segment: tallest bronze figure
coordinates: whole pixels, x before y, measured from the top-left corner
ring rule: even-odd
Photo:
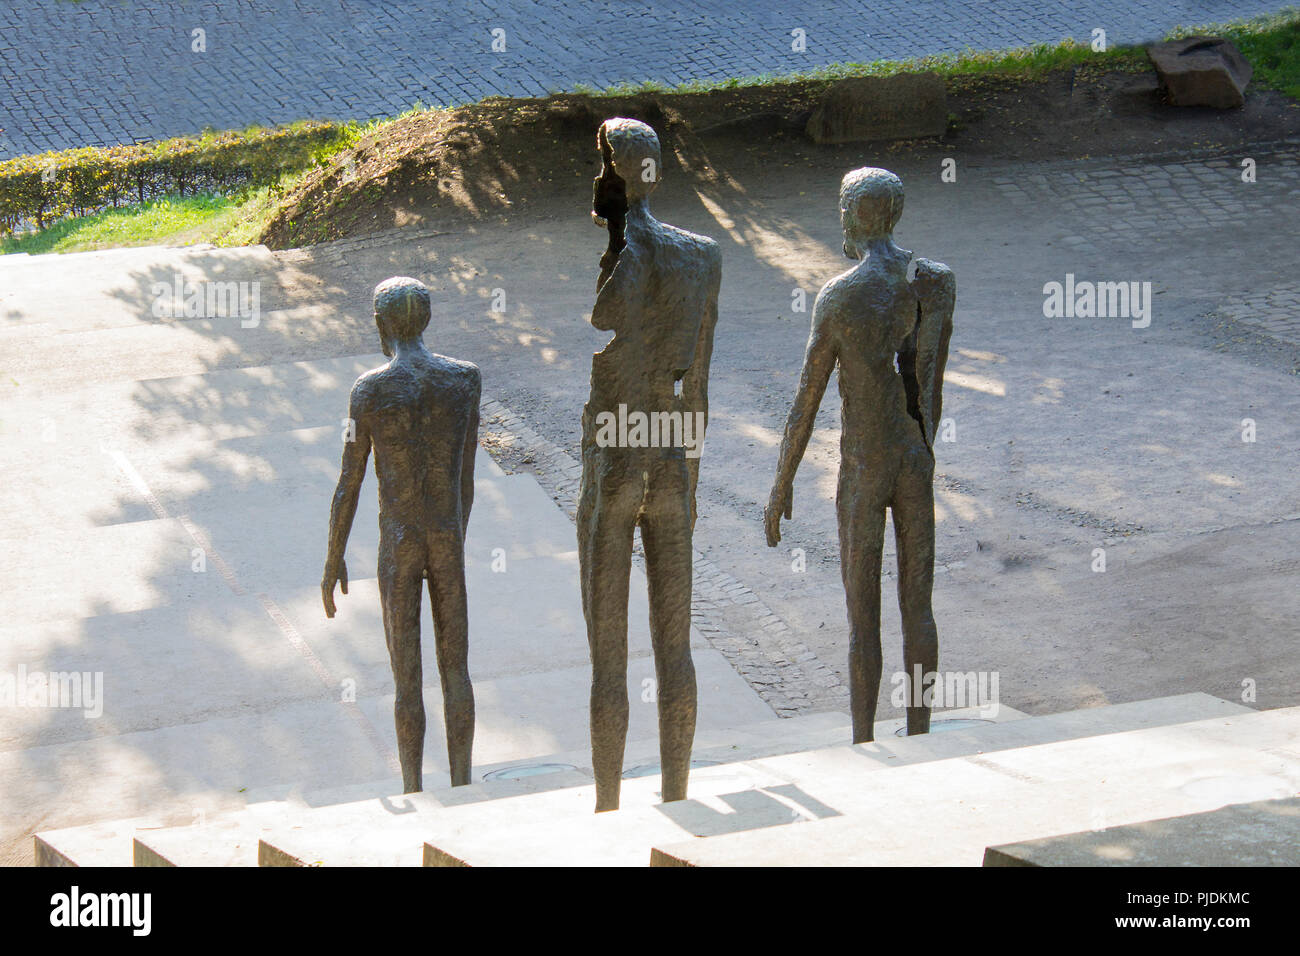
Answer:
[[[700,446],[707,417],[707,387],[721,273],[721,252],[716,242],[657,221],[648,210],[648,197],[660,179],[660,149],[655,131],[640,121],[618,118],[605,121],[597,134],[603,170],[595,185],[593,218],[609,230],[609,246],[602,260],[591,324],[615,334],[606,347],[593,356],[590,396],[583,413],[583,465],[578,520],[581,589],[593,670],[590,726],[598,812],[618,808],[629,711],[627,684],[627,619],[633,533],[639,527],[645,554],[659,721],[663,800],[685,799],[696,718],[696,681],[690,650],[693,532]]]

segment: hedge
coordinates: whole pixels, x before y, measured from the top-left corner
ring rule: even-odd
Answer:
[[[106,208],[167,196],[199,192],[227,193],[244,187],[274,184],[283,174],[311,166],[327,148],[338,145],[347,135],[347,127],[325,122],[306,122],[273,129],[254,128],[107,148],[89,147],[31,155],[0,161],[0,236],[33,225],[40,229],[68,215],[81,216]]]

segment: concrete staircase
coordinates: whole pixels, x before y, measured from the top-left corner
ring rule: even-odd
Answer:
[[[637,754],[655,759],[652,739],[630,745],[620,811],[596,816],[589,771],[575,753],[538,760],[572,769],[401,796],[321,792],[308,801],[268,801],[196,825],[162,828],[142,820],[67,829],[37,836],[37,861],[49,865],[242,865],[287,866],[544,865],[979,865],[988,846],[1208,811],[1232,803],[1293,796],[1300,787],[1300,708],[1259,712],[1202,694],[1192,694],[1030,718],[1004,707],[995,721],[981,722],[975,710],[943,713],[929,736],[896,737],[901,721],[880,724],[873,744],[848,745],[848,723],[840,714],[797,718],[704,737],[697,742],[690,800],[659,804],[657,774],[636,775]]]
[[[452,788],[444,781],[420,794],[395,796],[401,783],[390,779],[297,792],[290,787],[270,787],[246,793],[247,807],[195,814],[180,825],[158,814],[70,827],[37,835],[35,850],[37,865],[68,866],[181,865],[256,865],[258,835],[271,826],[286,826],[308,815],[340,808],[394,808],[395,813],[413,812],[410,808],[452,807],[476,802],[591,785],[590,752],[575,750],[495,764],[475,765],[473,785]],[[851,729],[846,715],[831,713],[782,720],[770,719],[729,732],[707,731],[698,734],[692,760],[704,766],[794,751],[846,739]],[[659,762],[656,738],[628,741],[625,774],[633,779]]]

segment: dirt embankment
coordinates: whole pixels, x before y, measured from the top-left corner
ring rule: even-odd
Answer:
[[[664,145],[664,174],[689,176],[702,186],[756,163],[771,169],[807,158],[833,160],[840,150],[860,157],[861,147],[817,146],[802,132],[808,117],[829,84],[825,81],[803,81],[698,93],[648,93],[619,96],[555,95],[542,99],[491,99],[470,106],[412,114],[388,125],[300,181],[281,201],[259,240],[274,249],[289,248],[409,226],[427,227],[544,211],[599,174],[594,132],[604,118],[622,115],[644,120],[657,130]],[[1160,103],[1154,72],[1105,71],[1086,67],[1060,70],[1040,79],[972,75],[948,79],[949,129],[943,138],[878,144],[882,160],[901,151],[1025,161],[1095,157],[1176,156],[1300,138],[1300,105],[1277,92],[1252,89],[1242,110],[1172,108]]]

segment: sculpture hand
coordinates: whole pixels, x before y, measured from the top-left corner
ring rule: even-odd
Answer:
[[[342,593],[346,595],[348,591],[348,581],[346,563],[340,558],[336,567],[332,564],[327,564],[321,586],[324,606],[328,618],[334,618],[336,611],[334,596],[334,590],[336,583],[340,585]]]
[[[782,515],[789,520],[792,516],[792,488],[779,483],[773,487],[768,504],[764,514],[767,543],[769,547],[776,547],[781,540],[780,527],[780,522]]]

